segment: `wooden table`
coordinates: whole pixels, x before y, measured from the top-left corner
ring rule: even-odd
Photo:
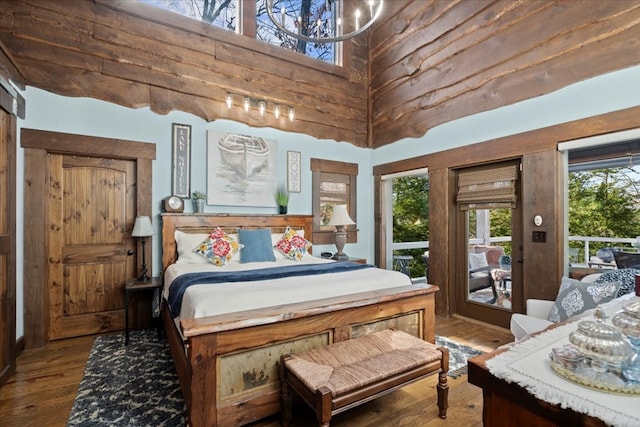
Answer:
[[[468,382],[483,389],[483,423],[485,427],[500,426],[512,426],[516,425],[521,427],[530,426],[542,427],[549,426],[606,426],[604,422],[599,419],[568,409],[564,409],[557,405],[553,405],[537,398],[531,394],[525,389],[517,384],[508,382],[492,375],[486,367],[485,361],[506,350],[498,350],[494,352],[484,354],[468,360]]]

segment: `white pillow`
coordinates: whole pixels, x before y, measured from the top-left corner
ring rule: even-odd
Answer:
[[[484,267],[488,267],[489,265],[486,256],[487,255],[483,252],[479,253],[470,253],[468,254],[469,258],[469,270],[473,270]]]
[[[208,233],[186,233],[176,230],[174,236],[177,245],[178,257],[177,264],[210,264],[210,262],[205,258],[193,252],[193,250],[201,244],[209,235]]]

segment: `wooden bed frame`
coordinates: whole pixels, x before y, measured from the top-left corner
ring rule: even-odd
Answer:
[[[281,407],[278,367],[280,355],[309,349],[388,328],[400,329],[433,343],[435,339],[435,306],[434,295],[438,287],[430,285],[412,285],[398,288],[360,293],[325,299],[181,321],[179,331],[165,303],[162,309],[162,318],[185,400],[188,420],[191,426],[232,426],[243,425],[279,412]],[[210,231],[216,226],[226,229],[270,227],[274,233],[281,232],[287,225],[296,229],[304,229],[306,238],[312,240],[312,215],[266,215],[162,214],[163,259],[163,271],[178,258],[174,230],[195,233]]]

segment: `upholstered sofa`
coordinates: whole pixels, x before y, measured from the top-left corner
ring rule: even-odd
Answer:
[[[558,321],[557,316],[555,320],[552,311],[556,305],[557,300],[563,296],[562,286],[555,301],[532,299],[526,300],[526,314],[514,313],[511,318],[510,329],[517,342],[532,334],[543,330],[550,326]],[[611,302],[624,299],[628,299],[635,291],[635,275],[640,273],[640,269],[615,269],[613,270],[608,270],[604,273],[596,273],[585,276],[580,280],[586,287],[590,284],[601,284],[614,283],[619,284],[614,294],[606,301]],[[565,320],[572,320],[583,317],[587,317],[593,313],[593,304],[585,303],[585,310],[577,313]],[[567,279],[563,277],[563,283],[567,283]]]

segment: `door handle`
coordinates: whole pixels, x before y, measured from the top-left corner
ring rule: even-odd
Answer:
[[[132,256],[134,253],[134,251],[130,249],[127,251],[127,256]]]

